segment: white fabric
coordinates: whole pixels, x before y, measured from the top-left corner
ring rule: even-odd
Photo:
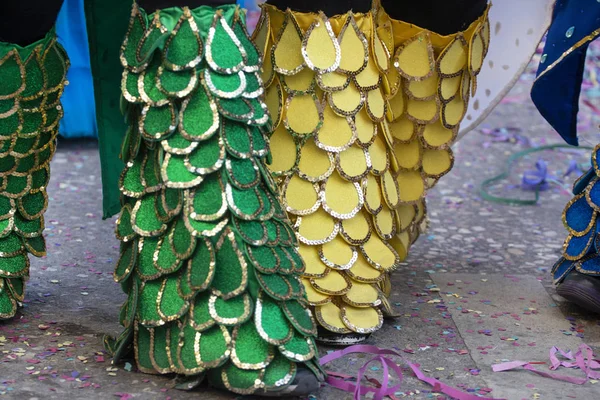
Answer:
[[[470,100],[467,112],[459,133],[459,138],[478,126],[511,89],[517,81],[527,66],[551,22],[551,18],[555,0],[495,0],[490,10],[490,48],[481,71],[477,79],[477,91],[475,96]]]

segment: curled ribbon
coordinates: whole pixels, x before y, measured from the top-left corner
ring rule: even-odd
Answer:
[[[337,388],[344,391],[354,393],[354,400],[360,400],[361,396],[369,392],[374,393],[373,400],[381,400],[387,396],[394,398],[394,393],[400,389],[403,376],[401,368],[392,360],[384,355],[397,356],[404,360],[419,380],[433,386],[434,390],[445,394],[459,400],[500,400],[489,398],[481,397],[469,394],[447,385],[434,378],[426,377],[420,369],[415,365],[407,361],[398,353],[392,350],[386,349],[381,349],[375,346],[367,345],[355,345],[342,350],[331,352],[320,359],[320,363],[323,365],[349,354],[358,353],[372,354],[376,356],[370,360],[361,367],[356,378],[356,384],[343,379],[333,377],[350,378],[346,375],[331,372],[327,379],[327,383],[333,387]],[[376,361],[381,362],[383,369],[383,374],[382,381],[378,388],[368,387],[361,385],[360,383],[365,374],[367,368],[371,363]],[[394,371],[400,382],[396,385],[392,387],[388,387],[390,369]]]
[[[580,385],[585,383],[590,379],[600,379],[600,362],[594,358],[592,349],[587,344],[581,344],[574,356],[571,351],[566,352],[556,347],[550,348],[550,370],[555,371],[561,367],[570,368],[578,368],[586,374],[585,378],[572,377],[538,370],[532,365],[538,363],[515,361],[492,365],[493,372],[501,372],[515,369],[520,367],[544,377],[550,378]],[[569,361],[562,361],[558,359],[557,353]]]

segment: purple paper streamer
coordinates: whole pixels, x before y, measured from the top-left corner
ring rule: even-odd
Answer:
[[[459,400],[504,400],[483,397],[472,395],[464,392],[445,384],[434,378],[426,377],[420,369],[415,365],[407,361],[398,353],[392,350],[384,349],[369,345],[355,345],[342,350],[332,352],[321,358],[319,362],[323,365],[352,353],[361,353],[377,355],[362,366],[360,369],[356,378],[356,384],[340,379],[332,377],[341,375],[333,373],[327,379],[327,384],[344,391],[354,393],[354,400],[360,400],[361,395],[371,392],[374,400],[381,400],[386,396],[393,397],[394,393],[400,389],[403,376],[401,368],[392,359],[383,356],[386,355],[398,356],[409,366],[419,380],[434,387],[434,390],[445,394]],[[380,388],[367,387],[360,384],[361,381],[365,374],[368,365],[375,361],[379,361],[383,367],[383,381]],[[400,383],[390,388],[388,387],[389,379],[389,368],[393,370],[400,381]]]
[[[544,377],[580,385],[585,384],[590,379],[600,379],[600,363],[594,358],[592,349],[587,344],[581,344],[574,356],[571,351],[566,352],[556,347],[551,347],[549,356],[551,364],[550,370],[556,370],[561,367],[570,368],[578,368],[587,374],[585,378],[572,377],[538,370],[533,366],[531,362],[515,361],[492,365],[493,372],[501,372],[516,369],[520,367]],[[560,361],[557,356],[558,352],[560,355],[570,361]]]

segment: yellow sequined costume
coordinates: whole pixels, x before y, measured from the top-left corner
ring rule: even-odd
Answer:
[[[273,121],[271,141],[272,163],[270,167],[280,186],[284,204],[295,227],[306,266],[303,282],[319,323],[327,330],[338,333],[371,333],[381,328],[389,291],[388,275],[406,256],[409,247],[418,236],[426,214],[424,197],[427,189],[452,168],[453,159],[450,147],[455,137],[488,44],[489,32],[486,13],[465,32],[442,37],[430,32],[389,18],[383,10],[360,14],[349,13],[328,19],[324,14],[302,13],[281,10],[264,4],[262,15],[253,37],[264,56],[263,79],[267,88],[266,99]]]

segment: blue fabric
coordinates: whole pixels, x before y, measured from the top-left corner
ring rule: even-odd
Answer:
[[[588,195],[590,202],[589,202],[591,206],[595,206],[596,208],[600,208],[600,181],[596,180],[588,190]]]
[[[70,59],[71,65],[67,75],[68,85],[65,89],[62,99],[62,104],[64,111],[64,116],[60,123],[59,131],[61,136],[68,138],[97,137],[94,94],[93,84],[90,63],[90,57],[84,9],[84,0],[65,0],[56,23],[56,31],[58,40],[65,49]]]
[[[581,262],[575,265],[578,271],[587,275],[593,275],[595,276],[600,275],[600,256],[597,254],[594,255],[581,261]]]
[[[594,168],[590,168],[590,169],[575,181],[573,185],[573,195],[577,195],[584,191],[591,180],[592,178],[596,176],[596,174]]]
[[[592,243],[591,236],[596,234],[595,229],[591,229],[586,235],[579,237],[572,236],[564,252],[564,254],[570,258],[580,258],[587,254],[592,247]]]
[[[237,0],[237,4],[241,7],[246,9],[250,11],[255,11],[259,10],[258,4],[265,2],[264,1],[250,0]]]
[[[541,114],[569,145],[578,145],[577,130],[577,118],[587,50],[589,45],[600,33],[600,2],[596,0],[556,0],[552,22],[549,29],[540,65],[531,92],[531,98]],[[596,223],[585,235],[580,236],[598,216],[597,206],[600,202],[600,186],[594,178],[600,175],[598,165],[592,161],[592,168],[576,181],[573,188],[574,195],[579,196],[586,190],[587,195],[568,205],[565,211],[565,222],[570,234],[566,241],[563,256],[554,266],[552,272],[555,283],[559,284],[573,271],[593,276],[600,276],[600,265],[599,244],[600,224]],[[594,151],[598,160],[599,144]]]
[[[538,77],[532,87],[531,96],[533,101],[541,114],[563,138],[569,144],[578,145],[577,132],[577,115],[579,108],[579,99],[584,70],[586,53],[589,43],[599,35],[597,31],[600,27],[600,2],[593,0],[556,0],[552,23],[549,29],[541,62],[537,73]],[[583,39],[590,36],[589,40],[585,40],[580,46],[564,57],[552,69],[547,68],[561,58],[563,54]]]
[[[570,273],[574,268],[575,262],[564,259],[566,258],[561,257],[553,267],[552,271],[554,282],[557,284],[562,282],[569,272]]]
[[[559,284],[573,271],[592,276],[600,276],[600,223],[598,223],[600,215],[600,180],[596,179],[600,176],[600,167],[592,160],[592,168],[576,182],[574,192],[575,196],[580,196],[577,200],[569,202],[565,210],[564,218],[565,226],[569,232],[565,245],[563,256],[553,267],[552,272],[555,283]],[[600,143],[594,150],[593,154],[600,156]],[[579,236],[587,230],[585,235]]]
[[[569,205],[565,212],[566,222],[569,230],[576,234],[580,234],[584,232],[588,229],[593,218],[595,218],[595,212],[590,205],[589,205],[585,196],[584,196]]]

